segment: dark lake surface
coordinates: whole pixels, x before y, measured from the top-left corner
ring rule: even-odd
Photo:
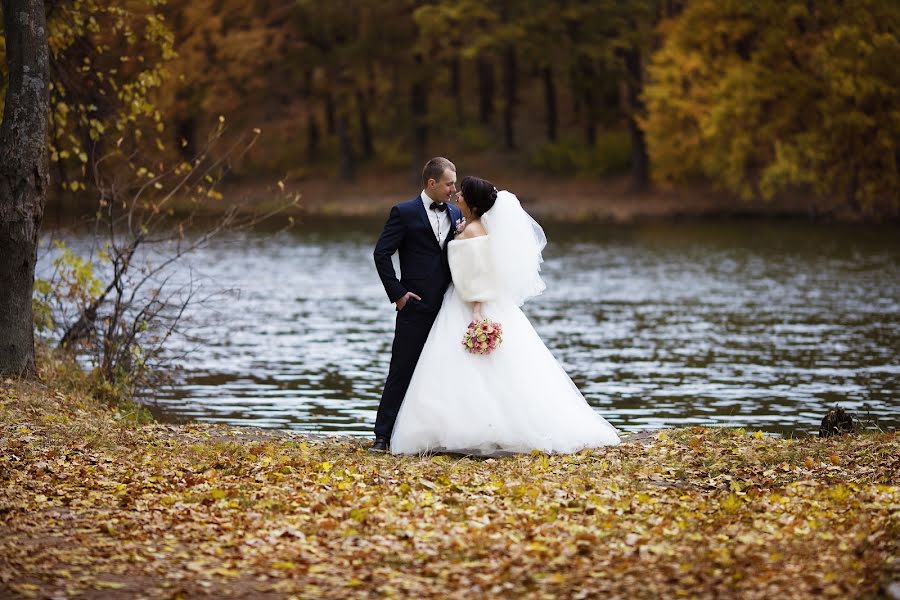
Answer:
[[[619,225],[549,226],[543,274],[548,291],[522,307],[544,340],[595,409],[622,431],[698,425],[742,427],[783,435],[802,435],[817,431],[823,413],[838,403],[874,426],[890,431],[900,425],[900,239],[895,228],[752,221]],[[192,420],[369,436],[389,362],[395,313],[375,272],[371,249],[384,221],[333,220],[304,222],[288,233],[224,237],[190,258],[191,267],[209,279],[204,286],[239,289],[211,306],[188,311],[187,320],[202,330],[207,342],[174,348],[185,352],[177,384],[151,400],[155,414],[164,421]]]

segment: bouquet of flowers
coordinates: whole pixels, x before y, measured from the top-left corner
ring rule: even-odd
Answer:
[[[470,322],[466,330],[462,343],[465,350],[471,353],[485,355],[490,353],[496,349],[502,342],[502,327],[500,323],[491,321],[487,319],[479,321],[474,320]]]

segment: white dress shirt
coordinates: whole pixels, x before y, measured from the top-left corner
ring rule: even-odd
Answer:
[[[439,245],[443,248],[445,244],[445,240],[450,229],[451,224],[450,221],[449,209],[443,211],[431,210],[430,206],[434,202],[423,189],[420,196],[424,204],[426,212]]]

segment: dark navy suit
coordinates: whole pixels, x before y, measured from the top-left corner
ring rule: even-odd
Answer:
[[[451,281],[451,276],[447,255],[447,243],[454,237],[456,223],[462,216],[457,207],[447,204],[450,226],[443,249],[439,245],[421,196],[394,206],[376,245],[374,253],[375,264],[390,302],[394,302],[410,291],[421,297],[421,301],[411,298],[397,314],[391,361],[376,419],[375,435],[390,438],[397,415],[431,327],[441,306],[443,296]],[[397,278],[391,258],[395,251],[399,253],[401,277]]]

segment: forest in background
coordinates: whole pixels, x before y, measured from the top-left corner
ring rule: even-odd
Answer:
[[[266,0],[250,3],[233,0],[47,0],[51,53],[51,176],[57,190],[90,197],[97,168],[121,170],[126,177],[148,177],[181,161],[190,162],[224,119],[231,136],[261,130],[259,142],[239,160],[226,164],[230,180],[348,180],[372,174],[404,172],[412,180],[429,155],[465,156],[468,165],[488,160],[511,171],[591,178],[627,176],[631,189],[711,183],[736,197],[778,200],[797,193],[837,200],[855,211],[895,214],[900,203],[900,6],[892,0],[760,0],[752,3],[729,0],[558,0],[554,1]],[[102,163],[113,147],[127,159]]]

